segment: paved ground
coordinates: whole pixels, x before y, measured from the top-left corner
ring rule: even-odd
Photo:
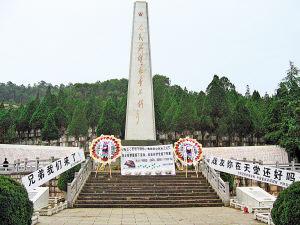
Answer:
[[[204,207],[198,208],[149,208],[135,209],[129,208],[119,209],[115,208],[79,209],[68,209],[50,217],[45,217],[47,216],[40,217],[40,221],[39,225],[107,225],[153,225],[237,225],[262,224],[254,220],[252,214],[242,214],[244,212],[226,207],[210,207],[208,208]]]

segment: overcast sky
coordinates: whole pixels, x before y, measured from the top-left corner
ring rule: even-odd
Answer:
[[[217,1],[185,0],[149,0],[150,34],[152,57],[152,68],[153,74],[159,73],[169,76],[173,84],[178,84],[194,91],[205,90],[214,74],[227,76],[236,86],[239,92],[244,93],[248,83],[252,92],[256,88],[263,94],[267,91],[272,94],[288,69],[289,60],[294,61],[295,65],[300,67],[300,0],[221,0]],[[32,84],[41,80],[56,84],[73,82],[91,82],[102,81],[113,78],[127,78],[129,71],[130,44],[133,7],[133,0],[112,0],[108,1],[96,0],[53,0],[49,1],[41,0],[0,0],[0,82],[12,81],[18,84]]]

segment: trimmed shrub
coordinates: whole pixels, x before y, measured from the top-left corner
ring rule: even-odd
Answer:
[[[32,221],[31,220],[33,212],[33,204],[29,199],[28,194],[25,188],[21,184],[14,180],[8,177],[4,176],[0,176],[0,224],[11,225],[31,225]]]
[[[75,172],[78,172],[80,170],[81,166],[80,164],[66,171],[59,176],[57,185],[59,189],[66,192],[67,191],[67,187],[68,183],[72,182],[75,176]]]
[[[272,209],[271,214],[273,221],[275,225],[296,225],[300,224],[300,182],[295,182],[286,189],[281,192],[280,193],[275,202]]]

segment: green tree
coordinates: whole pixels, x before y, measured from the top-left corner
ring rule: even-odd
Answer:
[[[92,133],[94,134],[96,129],[99,117],[101,112],[100,103],[95,97],[91,97],[88,99],[87,106],[86,115],[88,122],[89,127],[93,128],[92,129]]]
[[[174,114],[177,108],[178,108],[178,104],[175,98],[171,98],[170,101],[170,107],[169,107],[164,115],[164,122],[166,129],[167,132],[170,132],[175,130],[175,127],[176,123],[174,119]]]
[[[127,100],[127,96],[123,96],[118,100],[117,109],[118,112],[117,121],[119,121],[120,127],[121,138],[124,138],[125,134],[126,115]]]
[[[201,91],[198,95],[196,101],[196,107],[197,117],[195,122],[195,126],[196,130],[201,131],[202,141],[204,145],[204,142],[205,134],[211,132],[213,124],[212,125],[212,120],[207,109],[208,108],[207,104],[207,100],[206,95],[205,93]]]
[[[166,103],[165,99],[169,97],[167,94],[170,86],[170,81],[168,77],[160,75],[155,75],[153,78],[153,83],[154,99],[155,119],[156,128],[158,131],[162,131],[166,130],[166,128],[164,122],[164,116],[166,109],[164,106],[165,102]]]
[[[175,131],[180,131],[178,132],[187,131],[194,131],[195,129],[195,124],[197,120],[197,113],[195,105],[194,99],[186,95],[184,95],[180,101],[174,113],[173,121],[175,124]]]
[[[81,103],[77,104],[77,105],[73,114],[71,122],[68,127],[68,133],[76,138],[76,140],[78,140],[80,136],[87,136],[88,132],[88,121],[86,117],[86,114],[84,105]]]
[[[32,115],[31,119],[29,121],[30,121],[29,126],[32,128],[36,130],[40,129],[40,131],[43,127],[46,121],[49,111],[48,107],[45,101],[44,100],[40,102],[40,103]],[[26,118],[25,120],[28,121]]]
[[[104,107],[101,115],[99,119],[97,129],[96,131],[98,136],[103,135],[101,134],[108,135],[119,135],[121,130],[121,126],[119,121],[117,120],[118,118],[118,111],[115,103],[113,99],[111,98],[109,98],[104,105]]]
[[[300,157],[299,134],[299,126],[298,113],[297,109],[299,108],[300,104],[300,84],[299,71],[291,61],[290,63],[290,67],[285,78],[280,84],[276,94],[273,100],[272,100],[265,119],[266,132],[265,137],[268,143],[279,144],[283,147],[289,152],[292,157]]]
[[[29,136],[29,134],[32,128],[32,126],[30,122],[32,116],[36,110],[40,102],[39,97],[39,95],[37,95],[35,99],[31,100],[26,106],[21,106],[19,110],[18,111],[17,118],[15,118],[16,124],[16,128],[20,135],[20,132],[27,132],[28,138]]]
[[[56,107],[53,112],[53,116],[55,123],[56,127],[62,132],[67,128],[68,124],[68,116],[65,111],[62,107]]]
[[[49,110],[50,111],[54,110],[57,106],[57,97],[55,95],[51,93],[51,86],[48,86],[47,91],[46,89],[46,94],[43,100],[45,104]]]
[[[214,75],[214,77],[212,81],[208,86],[206,91],[207,93],[208,107],[209,115],[211,116],[212,120],[212,132],[216,135],[217,139],[217,144],[219,144],[219,136],[221,135],[220,130],[220,121],[228,111],[228,105],[226,95],[226,90],[232,89],[233,88],[229,81],[225,78],[221,79],[216,75]]]
[[[253,123],[251,119],[250,111],[249,110],[246,106],[244,101],[241,100],[237,102],[234,115],[236,126],[236,130],[237,134],[241,137],[246,137],[250,135],[248,134],[251,134],[253,130]]]
[[[8,133],[9,129],[13,126],[13,119],[11,115],[11,111],[9,110],[0,110],[0,143],[5,143],[6,141],[7,131]]]
[[[42,140],[48,141],[49,145],[51,140],[56,140],[60,137],[60,133],[58,128],[57,127],[55,123],[55,121],[54,117],[52,113],[50,113],[47,118],[44,126],[41,131]]]

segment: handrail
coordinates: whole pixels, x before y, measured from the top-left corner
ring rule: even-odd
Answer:
[[[85,183],[89,176],[92,170],[93,164],[93,160],[92,162],[91,158],[87,158],[85,162],[81,164],[81,168],[78,173],[77,171],[75,174],[75,176],[72,182],[70,183],[68,183],[67,190],[67,197],[68,207],[73,207],[73,205],[77,197]]]
[[[281,165],[278,161],[274,164],[272,164],[266,163],[266,165],[263,161],[259,160],[261,161],[252,160],[248,160],[245,158],[241,161],[246,162],[253,163],[257,163],[261,165],[269,166],[274,167],[281,169],[283,169],[293,171],[300,171],[300,163],[295,163],[295,161],[293,161],[286,163],[281,163]],[[231,158],[234,159],[236,158]]]
[[[229,182],[227,182],[223,181],[218,172],[217,172],[212,168],[209,165],[204,158],[200,164],[201,170],[202,168],[202,173],[206,178],[212,187],[216,192],[221,199],[225,206],[228,206],[230,202],[230,195],[229,186]]]

